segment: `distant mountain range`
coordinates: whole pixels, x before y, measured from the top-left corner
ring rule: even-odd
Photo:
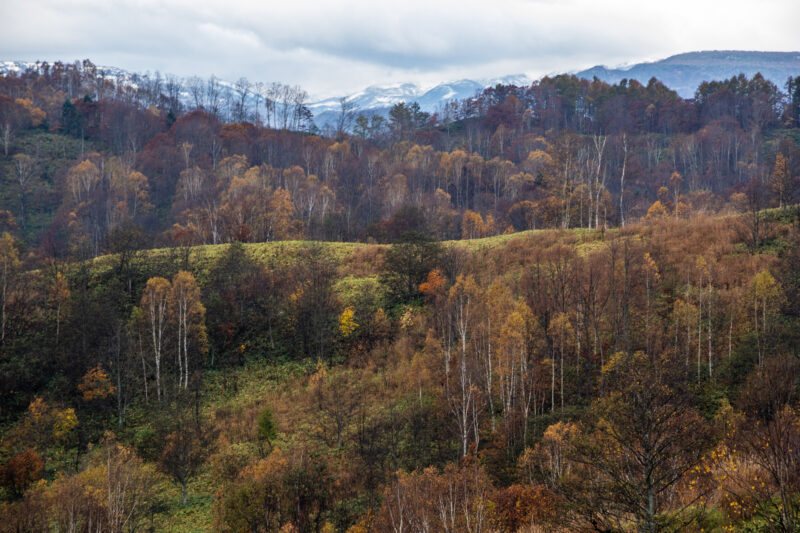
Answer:
[[[635,64],[624,68],[610,68],[603,66],[598,66],[575,73],[580,77],[588,79],[596,78],[609,83],[616,83],[623,79],[634,79],[645,84],[654,76],[686,99],[693,97],[696,89],[703,81],[722,80],[743,73],[749,77],[759,72],[783,90],[788,76],[800,76],[800,52],[715,51],[704,51],[679,54],[655,62]]]
[[[403,102],[417,102],[422,110],[431,113],[441,110],[447,102],[473,97],[487,87],[503,84],[523,86],[531,84],[533,80],[523,74],[502,77],[477,81],[466,79],[440,84],[428,89],[412,83],[382,86],[371,86],[360,92],[345,96],[347,102],[353,105],[355,112],[370,115],[378,114],[387,115],[390,107]],[[335,122],[341,111],[341,97],[334,97],[311,103],[307,106],[314,113],[315,121],[319,127]]]
[[[726,79],[741,73],[751,76],[758,72],[783,89],[788,76],[800,76],[800,52],[716,51],[703,51],[675,55],[662,60],[617,68],[598,66],[572,73],[586,79],[596,78],[609,83],[616,83],[623,79],[636,79],[645,85],[653,76],[685,98],[692,98],[699,84],[705,81]],[[367,115],[380,114],[386,116],[393,105],[403,102],[417,102],[423,111],[434,112],[441,110],[448,101],[461,100],[474,96],[485,88],[500,84],[523,86],[531,84],[534,80],[523,74],[498,78],[479,80],[464,79],[437,85],[432,88],[424,88],[412,83],[382,86],[371,86],[358,93],[325,99],[305,104],[314,114],[315,123],[321,129],[334,124],[340,112],[342,96],[350,103],[355,111]],[[137,84],[137,75],[115,67],[97,67],[106,77],[124,83]],[[0,61],[0,74],[18,72],[36,64],[30,62]],[[237,92],[234,84],[220,80],[223,92]],[[189,103],[189,93],[185,90],[181,97]]]
[[[653,76],[685,98],[692,98],[697,88],[703,81],[722,80],[743,73],[750,77],[758,72],[783,89],[788,76],[800,76],[800,52],[713,51],[678,54],[662,60],[617,68],[599,66],[573,73],[579,77],[591,80],[595,77],[609,83],[617,83],[623,79],[635,79],[645,85]],[[402,102],[416,101],[423,111],[432,112],[439,110],[450,100],[470,98],[483,89],[500,83],[520,86],[532,84],[533,79],[525,75],[515,75],[502,78],[476,81],[467,79],[438,85],[428,90],[422,90],[419,86],[408,83],[394,86],[372,87],[345,97],[361,112],[368,114],[387,114],[392,105]],[[310,104],[309,108],[313,111],[318,125],[334,123],[341,107],[339,96]]]

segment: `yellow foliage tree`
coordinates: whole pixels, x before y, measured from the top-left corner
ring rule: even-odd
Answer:
[[[283,240],[294,236],[292,221],[295,211],[295,207],[292,201],[292,197],[288,190],[280,188],[273,192],[269,202],[268,211],[268,238],[271,240]]]
[[[774,194],[778,197],[779,207],[785,210],[785,200],[791,186],[791,177],[788,159],[781,153],[777,153],[776,160],[773,169],[770,181],[770,187]]]
[[[338,327],[340,333],[342,337],[347,338],[351,336],[359,326],[355,319],[355,313],[352,307],[346,307],[339,316]]]
[[[482,237],[484,234],[484,221],[480,214],[467,209],[463,214],[462,223],[462,239],[473,239]]]
[[[660,200],[655,201],[648,210],[646,216],[647,219],[651,220],[655,220],[659,219],[664,218],[668,215],[667,210],[664,206]]]
[[[70,169],[67,174],[67,183],[76,205],[86,200],[96,185],[100,182],[101,176],[100,171],[96,165],[89,159],[85,160],[77,164]]]
[[[753,309],[754,330],[756,334],[758,353],[758,361],[759,367],[763,365],[764,344],[770,333],[772,324],[782,302],[782,296],[783,292],[780,284],[768,270],[763,270],[754,276],[750,286],[750,293]]]

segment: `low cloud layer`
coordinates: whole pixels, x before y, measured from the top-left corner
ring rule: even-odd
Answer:
[[[160,71],[184,75],[215,75],[232,80],[244,75],[252,80],[300,84],[316,97],[352,92],[368,85],[409,81],[426,84],[462,78],[478,78],[524,73],[535,76],[584,68],[598,64],[610,65],[660,58],[684,51],[718,49],[759,50],[800,50],[800,36],[795,25],[800,18],[800,4],[795,0],[728,1],[678,0],[671,2],[639,2],[576,0],[510,0],[497,3],[441,0],[393,2],[374,0],[264,2],[233,0],[30,0],[0,3],[0,59],[91,59],[98,64],[114,65],[137,71]]]

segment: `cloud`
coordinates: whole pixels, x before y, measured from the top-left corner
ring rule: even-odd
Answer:
[[[158,70],[183,75],[217,75],[231,80],[243,75],[255,80],[297,83],[317,95],[354,91],[366,85],[400,81],[433,82],[458,78],[492,76],[522,72],[536,76],[596,65],[655,59],[683,51],[713,49],[799,50],[800,42],[794,23],[800,19],[800,4],[794,0],[764,0],[757,5],[740,0],[721,3],[715,0],[675,0],[670,3],[579,0],[507,0],[493,3],[473,0],[419,0],[403,1],[367,0],[270,2],[233,0],[28,0],[24,2],[3,2],[0,6],[0,48],[4,59],[78,59],[87,57],[100,64],[112,64],[134,70]]]

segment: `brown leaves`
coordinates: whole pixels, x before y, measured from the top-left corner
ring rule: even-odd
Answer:
[[[800,521],[800,501],[797,497],[800,486],[800,418],[794,409],[786,405],[767,422],[741,419],[737,432],[726,441],[726,445],[715,452],[710,463],[719,481],[722,508],[734,527],[741,521],[756,517],[765,524],[765,531],[795,531]]]
[[[84,376],[81,384],[78,385],[78,389],[82,394],[83,400],[88,401],[99,400],[107,398],[116,392],[116,387],[112,385],[109,376],[99,364],[97,366],[89,370]]]
[[[525,485],[515,484],[506,488],[497,490],[491,497],[492,505],[490,513],[490,521],[498,530],[511,532],[524,531],[524,527],[540,526],[555,519],[558,501],[557,495],[544,486],[538,485]]]
[[[434,269],[429,272],[426,281],[419,285],[419,291],[430,299],[436,300],[445,294],[446,282],[447,280],[442,271],[438,269]]]
[[[295,207],[292,201],[291,194],[286,189],[280,188],[274,191],[269,201],[269,208],[267,217],[268,221],[268,238],[271,240],[283,240],[300,235],[296,227],[293,223],[293,219],[295,212]]]
[[[378,530],[385,531],[416,531],[483,531],[488,524],[491,505],[489,499],[491,487],[490,480],[479,463],[468,461],[460,467],[449,463],[441,472],[435,466],[409,473],[398,471],[394,480],[385,490],[383,503],[378,513],[377,520]]]
[[[12,457],[5,466],[0,467],[0,477],[4,486],[14,494],[21,495],[29,485],[42,477],[44,469],[44,462],[39,454],[32,449],[28,448]]]

